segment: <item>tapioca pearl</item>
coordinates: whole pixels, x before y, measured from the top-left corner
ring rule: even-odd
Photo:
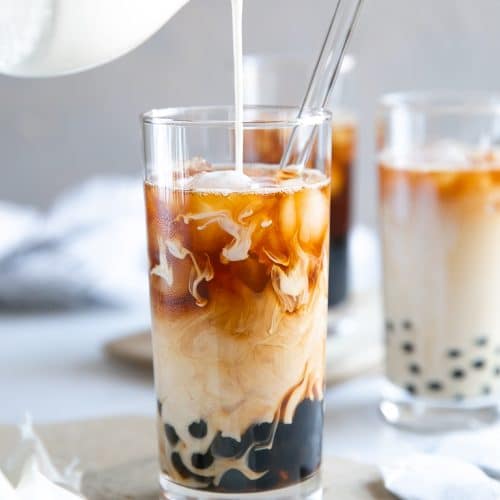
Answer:
[[[415,375],[419,375],[421,373],[421,369],[419,365],[416,363],[411,363],[408,368],[409,372]]]
[[[198,482],[205,483],[207,486],[212,480],[212,478],[207,478],[196,474],[189,470],[189,468],[184,464],[180,455],[177,451],[171,454],[171,460],[172,464],[178,473],[185,479],[192,478]]]
[[[211,448],[212,452],[216,457],[220,457],[229,458],[236,457],[242,450],[241,442],[239,442],[232,438],[228,437],[223,437],[219,434],[214,440]]]
[[[235,469],[230,469],[222,475],[219,486],[223,490],[230,492],[234,492],[243,491],[247,489],[252,487],[252,481],[245,477],[242,473]]]
[[[259,443],[267,441],[271,436],[272,424],[268,423],[255,424],[251,429],[252,436],[254,441]]]
[[[453,359],[455,358],[459,358],[462,354],[460,350],[456,348],[451,348],[453,349],[449,349],[447,353],[448,357]]]
[[[465,378],[466,374],[465,370],[461,368],[456,368],[451,371],[451,377],[454,379],[461,379]]]
[[[496,366],[494,370],[494,372],[495,376],[500,377],[500,366]]]
[[[481,390],[481,394],[484,395],[490,395],[491,393],[491,387],[488,385],[484,385]]]
[[[166,438],[171,446],[175,446],[179,441],[179,437],[176,432],[174,427],[170,425],[167,423],[165,423],[164,426]]]
[[[185,465],[182,461],[182,459],[179,453],[175,452],[171,454],[171,460],[172,464],[178,473],[184,478],[188,478],[192,476],[191,472]]]
[[[388,319],[385,322],[385,329],[387,333],[391,333],[394,332],[394,324],[392,320]]]
[[[191,459],[192,466],[199,469],[204,469],[208,468],[214,463],[214,458],[209,449],[205,454],[197,453],[192,454]]]
[[[267,449],[258,449],[252,448],[248,456],[248,464],[251,469],[256,472],[266,472],[271,468],[273,455],[271,450]]]
[[[483,359],[475,359],[477,360],[473,360],[471,364],[474,369],[479,370],[483,369],[485,367],[486,363],[487,362]]]
[[[428,382],[427,387],[428,390],[434,392],[438,392],[442,391],[443,387],[443,384],[439,381],[434,380]]]
[[[189,432],[191,436],[197,439],[202,439],[206,436],[208,431],[206,422],[203,420],[199,420],[201,421],[191,423],[188,428]]]
[[[416,395],[418,392],[416,385],[411,383],[407,383],[404,387],[407,392],[412,395]]]
[[[478,347],[483,347],[487,345],[488,343],[488,338],[485,336],[480,336],[475,339],[474,344]]]
[[[413,343],[409,342],[405,342],[401,344],[401,346],[402,350],[406,353],[409,354],[413,353],[415,351],[415,347]]]
[[[412,331],[413,329],[413,322],[408,319],[406,319],[402,321],[402,328],[406,331]]]

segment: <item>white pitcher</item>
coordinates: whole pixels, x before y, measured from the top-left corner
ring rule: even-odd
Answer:
[[[138,46],[160,29],[188,0],[0,0],[0,73],[18,76],[41,77],[62,75],[79,71],[106,63],[125,54]]]

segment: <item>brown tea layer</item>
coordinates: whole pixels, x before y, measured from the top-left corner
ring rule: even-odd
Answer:
[[[380,186],[380,195],[383,200],[391,199],[397,196],[402,201],[403,196],[412,199],[427,196],[447,205],[461,204],[465,207],[469,205],[473,209],[477,206],[478,200],[483,202],[481,206],[491,203],[493,208],[500,209],[500,166],[493,168],[481,168],[477,165],[472,164],[470,169],[429,171],[414,169],[393,168],[387,165],[381,165],[379,170]]]

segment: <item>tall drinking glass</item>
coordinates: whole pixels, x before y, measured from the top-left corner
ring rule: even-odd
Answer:
[[[383,247],[385,316],[388,388],[381,406],[382,413],[389,422],[417,430],[444,430],[482,425],[497,418],[500,396],[500,181],[500,99],[494,96],[475,94],[433,94],[388,95],[381,102],[381,148],[379,162],[381,232]]]
[[[245,109],[244,135],[246,144],[243,173],[235,170],[233,108],[213,107],[154,110],[143,115],[146,168],[145,189],[147,217],[155,383],[158,403],[158,430],[162,488],[167,498],[314,498],[318,495],[322,437],[325,349],[327,322],[330,170],[331,141],[330,114],[316,109],[297,121],[297,108],[254,107]],[[305,142],[314,127],[319,127],[310,168],[279,170],[279,161],[252,163],[252,135],[262,130],[276,132],[282,149],[295,126]]]

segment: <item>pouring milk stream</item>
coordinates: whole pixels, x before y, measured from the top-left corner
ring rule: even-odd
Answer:
[[[243,130],[244,106],[243,108],[244,96],[243,65],[243,45],[242,38],[243,0],[231,0],[232,4],[233,36],[234,77],[235,124],[235,168],[237,173],[243,174]]]

